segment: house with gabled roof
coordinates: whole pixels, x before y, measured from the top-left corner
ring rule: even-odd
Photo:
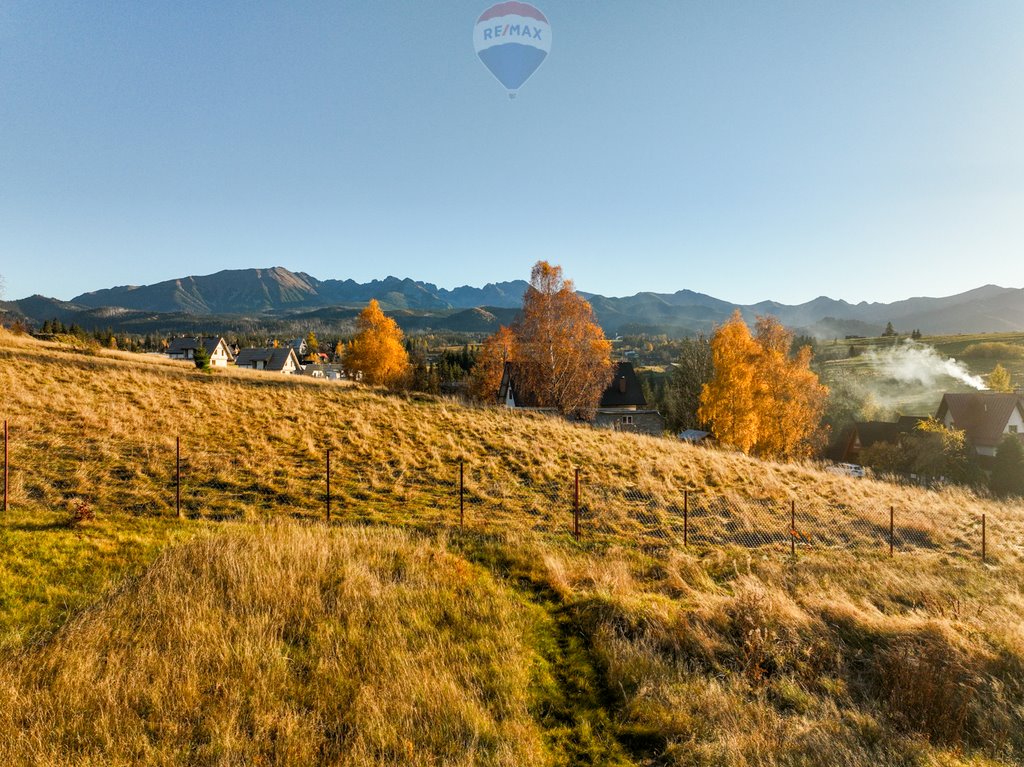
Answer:
[[[302,371],[294,349],[290,346],[278,348],[256,348],[242,349],[236,359],[236,366],[240,368],[278,372],[285,374],[293,374]]]
[[[857,421],[843,431],[828,455],[834,461],[844,463],[859,464],[862,451],[880,443],[898,444],[904,435],[912,433],[922,421],[927,420],[925,416],[901,416],[895,422],[879,421]]]
[[[544,412],[556,412],[556,408],[548,407],[541,407],[534,396],[520,382],[516,365],[507,361],[504,366],[503,373],[498,392],[498,404],[513,409],[528,410]]]
[[[640,380],[630,362],[619,362],[614,366],[612,380],[602,394],[592,422],[596,426],[615,430],[660,435],[665,431],[665,420],[657,410],[648,408]],[[511,408],[555,413],[555,408],[540,407],[534,397],[522,387],[517,385],[515,365],[506,362],[498,394],[498,404]]]
[[[205,348],[212,367],[226,367],[236,359],[223,337],[209,338],[198,338],[187,337],[171,339],[166,353],[171,359],[186,360],[194,360],[197,350],[201,347]]]
[[[619,431],[627,431],[655,435],[662,435],[665,429],[665,420],[659,411],[648,407],[641,382],[631,362],[618,362],[614,367],[612,381],[602,394],[594,419],[594,425]]]
[[[999,443],[1008,435],[1015,435],[1024,440],[1024,397],[1019,393],[1007,393],[981,391],[964,393],[945,393],[935,418],[947,427],[964,431],[969,441],[983,461],[995,456]]]

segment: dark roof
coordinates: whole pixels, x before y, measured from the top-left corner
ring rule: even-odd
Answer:
[[[966,432],[968,438],[976,445],[989,447],[998,445],[1003,437],[1003,433],[1014,409],[1019,409],[1024,416],[1024,400],[1020,394],[1012,393],[982,392],[948,393],[944,395],[935,419],[945,421],[947,414],[951,416],[953,426]]]
[[[167,350],[167,354],[183,354],[190,350],[194,352],[201,344],[205,347],[207,354],[212,355],[219,343],[223,340],[221,336],[212,338],[180,338],[172,339]],[[229,357],[231,353],[225,342],[225,347],[228,351]]]
[[[897,421],[897,424],[906,431],[911,431],[917,428],[918,425],[922,422],[928,420],[928,416],[900,416]]]
[[[180,354],[190,350],[194,350],[198,348],[199,342],[198,338],[174,338],[170,343],[167,350],[167,354]]]
[[[905,434],[910,429],[904,428],[897,422],[886,422],[871,421],[855,423],[855,433],[861,449],[868,448],[879,442],[896,443],[901,434]]]
[[[856,422],[842,430],[838,438],[826,452],[826,456],[831,460],[839,462],[850,460],[857,450],[868,448],[877,443],[898,443],[900,436],[914,431],[921,421],[928,420],[923,416],[902,416],[895,422],[882,422],[878,421]]]
[[[278,348],[253,348],[241,350],[236,359],[236,365],[240,367],[252,367],[253,363],[262,361],[265,365],[265,369],[278,371],[283,370],[289,356],[294,356],[294,349],[289,346]]]
[[[505,405],[510,388],[517,407],[538,407],[537,399],[528,393],[520,390],[516,385],[515,366],[510,362],[506,362],[504,368],[498,395],[498,404]]]
[[[643,408],[647,405],[639,379],[634,370],[632,363],[620,362],[615,365],[612,381],[602,394],[598,408],[636,407]],[[537,400],[530,393],[521,391],[516,384],[515,364],[506,362],[498,394],[498,402],[504,405],[510,387],[517,407],[538,407]]]
[[[647,404],[640,381],[631,362],[620,362],[616,364],[612,381],[603,393],[598,408],[629,407],[646,407]]]

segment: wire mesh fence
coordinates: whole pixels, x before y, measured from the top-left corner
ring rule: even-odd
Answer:
[[[378,463],[339,447],[320,449],[311,444],[275,444],[269,441],[239,449],[226,449],[207,439],[156,434],[110,434],[97,436],[83,423],[74,441],[55,436],[42,422],[20,422],[14,431],[4,422],[4,510],[13,505],[224,519],[286,514],[300,517],[395,522],[431,529],[446,526],[485,531],[524,530],[600,544],[695,548],[734,547],[793,553],[805,550],[851,550],[896,553],[927,550],[962,556],[1024,558],[1024,530],[1018,517],[997,518],[972,511],[954,515],[937,513],[925,507],[896,506],[865,500],[830,502],[820,499],[753,498],[736,493],[700,491],[639,477],[635,484],[624,484],[598,472],[567,468],[556,476],[511,469],[498,463]]]

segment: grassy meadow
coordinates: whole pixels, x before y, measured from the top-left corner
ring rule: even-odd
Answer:
[[[894,380],[877,361],[873,354],[881,354],[907,341],[904,337],[899,339],[886,338],[839,339],[821,341],[817,351],[824,380],[834,386],[849,386],[867,405],[866,416],[887,421],[898,414],[911,415],[935,415],[943,393],[971,391],[972,387],[953,377],[939,373],[930,381]],[[1012,382],[1018,387],[1024,387],[1024,333],[989,333],[922,337],[919,343],[933,348],[942,360],[952,358],[961,363],[971,375],[986,378],[999,363],[1011,374]]]
[[[0,758],[3,764],[404,765],[1024,765],[1024,645],[1020,508],[954,489],[934,492],[833,475],[812,464],[780,465],[643,436],[598,431],[545,417],[466,407],[453,401],[244,371],[199,372],[183,363],[34,341],[0,332],[0,417],[11,421],[11,509],[0,521]],[[785,540],[743,547],[723,535],[684,549],[673,512],[683,491],[728,499],[732,511],[797,502],[811,523],[854,535],[843,543],[816,533],[790,558]],[[920,541],[890,557],[875,535],[891,506]],[[581,471],[586,509],[581,542],[570,537],[574,469]],[[987,563],[976,556],[977,522],[985,513],[993,537]],[[466,528],[458,529],[458,462],[466,465]],[[326,450],[332,454],[332,520],[324,521]],[[175,514],[175,449],[181,438],[182,518]],[[706,513],[692,522],[725,527],[743,520]]]

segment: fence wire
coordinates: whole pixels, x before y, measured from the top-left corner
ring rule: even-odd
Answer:
[[[483,531],[522,530],[604,544],[704,549],[730,546],[781,552],[838,550],[888,552],[936,551],[952,555],[1024,558],[1024,525],[1017,517],[995,518],[974,513],[942,514],[921,507],[895,506],[869,501],[782,500],[750,497],[736,493],[698,491],[639,476],[634,484],[613,481],[592,470],[533,476],[500,465],[378,463],[337,446],[329,451],[312,446],[263,442],[238,450],[209,448],[210,440],[154,434],[108,434],[100,437],[84,423],[72,431],[80,436],[73,440],[53,434],[44,421],[19,422],[4,446],[7,503],[73,511],[84,506],[98,514],[107,511],[219,519],[259,517],[275,514],[409,524],[426,529],[461,527]]]

